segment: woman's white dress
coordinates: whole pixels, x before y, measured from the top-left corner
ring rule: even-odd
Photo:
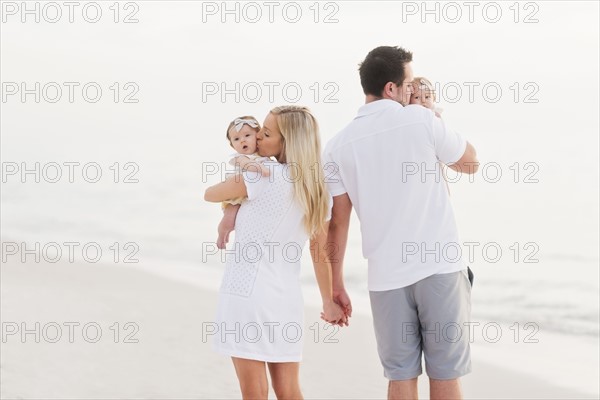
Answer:
[[[286,165],[272,161],[264,163],[270,168],[270,176],[261,176],[257,173],[249,171],[242,173],[249,199],[242,203],[236,218],[234,243],[227,248],[225,270],[219,296],[216,324],[212,326],[215,350],[227,356],[271,362],[299,362],[302,357],[304,322],[303,299],[300,281],[300,259],[308,237],[303,225],[304,213],[300,205],[294,198],[293,184]],[[330,211],[333,202],[330,196]]]

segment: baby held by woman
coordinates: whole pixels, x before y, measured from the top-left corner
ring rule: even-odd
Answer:
[[[260,157],[257,153],[257,145],[256,134],[260,129],[260,124],[253,116],[243,116],[233,120],[229,125],[226,132],[226,136],[230,146],[237,152],[232,154],[229,163],[235,167],[235,174],[240,174],[244,171],[254,171],[265,176],[269,176],[269,169],[262,164],[269,157]],[[219,225],[218,231],[217,248],[224,249],[229,239],[229,234],[234,228],[236,215],[240,205],[246,198],[237,198],[222,203],[222,207],[224,215]]]

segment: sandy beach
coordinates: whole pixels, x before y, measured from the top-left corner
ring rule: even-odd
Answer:
[[[137,269],[112,265],[27,263],[9,262],[1,265],[1,294],[2,348],[0,364],[1,380],[1,398],[6,399],[62,399],[123,398],[232,399],[241,397],[230,360],[213,352],[209,340],[203,341],[203,324],[212,320],[217,298],[216,292],[145,272],[141,266]],[[377,358],[370,317],[354,315],[350,327],[336,332],[326,331],[316,309],[307,307],[304,361],[301,368],[301,382],[306,399],[385,399],[387,383]],[[482,362],[473,357],[473,373],[463,379],[465,398],[595,398],[590,395],[555,387],[543,381]],[[420,380],[420,397],[428,398],[427,379],[424,374]],[[22,336],[23,327],[30,332]]]

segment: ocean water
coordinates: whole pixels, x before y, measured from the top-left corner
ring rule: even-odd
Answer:
[[[223,135],[228,122],[237,115],[252,114],[262,120],[270,108],[296,99],[293,89],[302,90],[297,103],[310,106],[320,122],[323,144],[352,119],[363,100],[356,67],[370,49],[381,44],[399,44],[414,51],[414,71],[439,83],[444,120],[474,144],[484,168],[471,182],[464,176],[449,185],[462,241],[475,248],[470,265],[476,275],[473,293],[473,317],[505,325],[535,323],[541,332],[560,336],[563,345],[580,340],[596,340],[599,334],[598,175],[598,4],[594,2],[536,2],[538,10],[521,8],[517,24],[509,3],[500,2],[504,18],[492,24],[476,14],[473,24],[463,19],[456,24],[408,14],[398,2],[337,2],[330,8],[320,8],[319,23],[314,23],[315,11],[302,2],[303,19],[294,24],[275,14],[274,22],[227,19],[225,23],[205,11],[201,2],[137,2],[137,24],[114,23],[107,4],[101,21],[93,25],[77,18],[74,23],[23,23],[11,16],[2,26],[1,66],[2,82],[26,83],[26,89],[56,81],[63,90],[63,97],[53,104],[53,85],[38,104],[32,95],[12,95],[2,100],[1,137],[2,176],[1,205],[3,242],[28,243],[28,247],[56,242],[96,243],[103,249],[101,262],[116,262],[125,266],[155,265],[167,275],[180,267],[193,271],[206,287],[217,289],[222,268],[221,255],[212,251],[221,207],[203,201],[204,189],[220,180],[219,174],[209,173],[232,153]],[[353,213],[345,269],[346,282],[359,311],[368,312],[366,262],[362,257],[359,221]],[[78,88],[71,103],[64,82],[95,83],[104,90],[101,101],[87,102]],[[304,255],[303,281],[308,294],[317,290],[308,256]],[[103,174],[97,183],[84,180],[83,165],[93,163],[84,176],[92,181],[98,168]],[[40,183],[33,174],[20,175],[23,168],[33,169],[39,163]],[[68,162],[75,162],[73,183],[68,181]],[[538,23],[520,23],[534,10]],[[63,177],[52,184],[58,163]],[[339,22],[321,23],[326,15],[333,15]],[[114,102],[114,82],[120,89],[119,102]],[[382,213],[395,206],[382,200]],[[124,103],[127,93],[139,102]],[[222,85],[231,91],[222,100]],[[3,257],[19,257],[8,253],[3,246]],[[494,98],[498,86],[503,95]],[[77,262],[84,256],[76,251]]]

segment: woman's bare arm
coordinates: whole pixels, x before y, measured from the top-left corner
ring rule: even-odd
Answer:
[[[315,274],[323,303],[323,319],[334,324],[347,325],[347,319],[341,307],[333,301],[333,294],[332,273],[331,264],[327,255],[328,246],[327,245],[328,228],[329,223],[326,223],[325,229],[320,233],[317,234],[310,239],[310,249],[314,267]]]
[[[246,186],[241,175],[237,174],[228,178],[224,181],[218,184],[212,186],[206,189],[204,197],[204,200],[210,202],[220,202],[240,197],[247,197],[247,193]]]

